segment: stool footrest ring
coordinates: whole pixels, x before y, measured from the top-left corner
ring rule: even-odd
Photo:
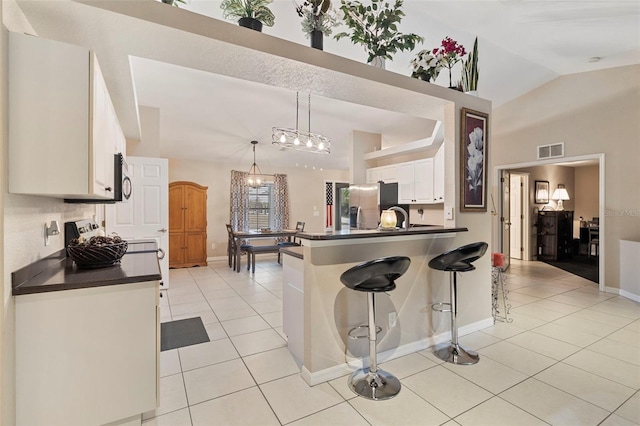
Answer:
[[[364,335],[358,335],[352,334],[362,329],[367,329],[370,327],[367,325],[360,325],[362,326],[358,326],[351,328],[348,332],[348,337],[351,339],[355,339],[368,338],[368,332]],[[376,326],[376,334],[380,333],[383,329],[379,326]]]
[[[431,305],[432,310],[440,312],[451,312],[451,304],[446,302],[439,302]]]

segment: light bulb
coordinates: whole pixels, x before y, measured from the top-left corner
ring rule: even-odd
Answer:
[[[300,141],[298,137],[296,136],[295,140],[294,141],[294,145],[300,145]]]
[[[286,137],[284,133],[283,133],[280,138],[280,142],[283,143],[287,142],[286,141]]]
[[[324,143],[322,142],[321,141],[318,145],[318,150],[324,150]]]
[[[313,145],[311,140],[309,139],[308,141],[307,139],[306,146],[309,148],[311,148]]]

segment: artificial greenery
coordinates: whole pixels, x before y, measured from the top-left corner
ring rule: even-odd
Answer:
[[[320,31],[326,35],[331,35],[333,29],[338,23],[338,19],[334,12],[331,8],[331,4],[330,0],[305,0],[303,4],[296,7],[296,13],[302,18],[302,29],[307,37],[314,31]]]
[[[479,75],[477,64],[478,60],[478,40],[476,36],[474,43],[473,50],[469,54],[467,59],[463,60],[462,81],[462,86],[464,91],[473,91],[477,90],[478,79]]]
[[[392,55],[398,51],[412,50],[418,42],[423,42],[423,38],[413,33],[405,34],[398,32],[398,25],[405,14],[401,10],[404,0],[396,0],[392,8],[389,2],[382,0],[371,0],[371,4],[366,6],[358,1],[341,0],[341,9],[344,14],[344,22],[350,28],[351,32],[342,32],[335,35],[336,41],[344,37],[349,37],[353,43],[363,45],[368,55],[367,62],[371,62],[375,56],[392,60]]]
[[[270,27],[274,25],[275,17],[274,15],[268,6],[273,0],[224,0],[220,6],[223,11],[223,18],[228,19],[238,20],[241,18],[252,18],[258,20],[264,25]]]

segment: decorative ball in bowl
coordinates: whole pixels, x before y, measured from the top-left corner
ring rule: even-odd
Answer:
[[[128,248],[128,243],[124,241],[118,236],[113,237],[103,236],[95,236],[88,239],[72,239],[67,247],[67,251],[69,255],[79,268],[87,269],[91,269],[107,267],[118,264]]]

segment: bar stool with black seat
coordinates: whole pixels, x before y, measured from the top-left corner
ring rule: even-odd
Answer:
[[[367,293],[368,305],[368,323],[369,353],[370,360],[369,367],[356,370],[350,377],[348,383],[351,390],[360,396],[374,400],[383,400],[391,398],[399,393],[401,386],[399,380],[391,374],[378,368],[377,363],[376,342],[377,338],[375,318],[375,293],[393,291],[396,287],[395,280],[402,276],[408,269],[411,261],[409,257],[399,256],[394,256],[376,259],[359,264],[344,272],[339,279],[347,288]]]
[[[443,360],[454,364],[465,365],[476,364],[479,360],[479,356],[476,352],[459,345],[458,340],[457,317],[458,308],[457,297],[457,273],[473,271],[476,267],[471,263],[484,255],[489,245],[484,242],[477,242],[457,248],[433,258],[428,264],[430,268],[450,272],[450,303],[436,303],[431,306],[433,310],[441,312],[450,312],[451,320],[451,341],[439,344],[434,347],[434,354],[439,358]]]

